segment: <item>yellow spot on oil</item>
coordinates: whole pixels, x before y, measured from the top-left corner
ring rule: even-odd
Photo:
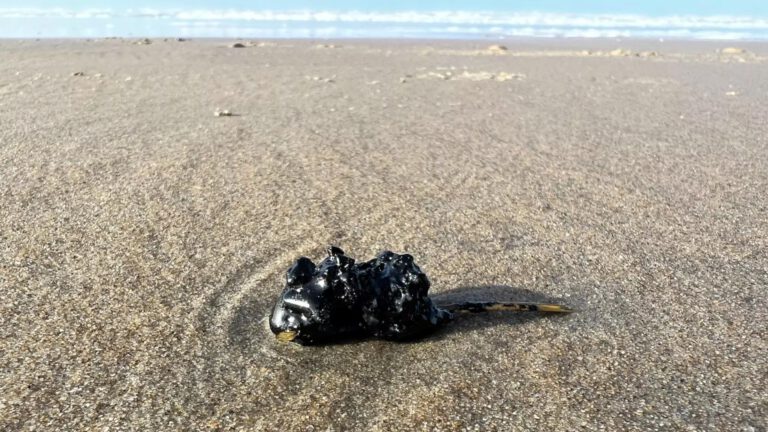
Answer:
[[[282,342],[288,342],[292,341],[297,337],[298,333],[299,332],[293,331],[283,331],[285,332],[281,332],[276,335],[277,339]]]

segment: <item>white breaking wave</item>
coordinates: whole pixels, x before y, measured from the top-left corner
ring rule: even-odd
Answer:
[[[124,20],[154,20],[167,26],[207,28],[207,35],[216,36],[216,27],[228,35],[240,28],[246,31],[253,28],[241,24],[289,23],[301,34],[314,27],[326,29],[321,32],[332,38],[327,29],[338,28],[342,36],[358,25],[361,32],[367,31],[371,36],[393,36],[386,26],[409,26],[409,33],[478,34],[497,36],[528,35],[532,36],[591,37],[658,37],[667,36],[676,37],[727,39],[751,38],[768,39],[768,18],[720,15],[712,16],[681,15],[673,16],[654,16],[623,14],[583,14],[528,12],[428,11],[371,12],[349,11],[342,12],[297,10],[293,11],[180,9],[89,9],[77,10],[61,8],[0,8],[0,20],[24,19],[97,20],[119,19]],[[368,28],[371,23],[377,27]]]
[[[639,15],[617,14],[574,14],[527,12],[502,13],[498,12],[439,11],[429,12],[415,12],[411,11],[395,12],[324,12],[302,11],[276,12],[271,11],[203,10],[191,10],[176,13],[174,18],[186,20],[234,20],[257,21],[305,21],[328,22],[439,24],[469,24],[528,26],[581,27],[600,28],[712,28],[735,29],[768,29],[768,19],[732,16],[668,16],[654,17]]]

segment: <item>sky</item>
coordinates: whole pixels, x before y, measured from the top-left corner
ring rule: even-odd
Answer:
[[[693,15],[717,15],[768,16],[768,0],[679,0],[611,1],[585,0],[579,1],[557,0],[524,0],[512,1],[490,0],[459,1],[443,0],[406,0],[370,1],[334,0],[327,1],[299,0],[266,1],[262,0],[163,0],[146,1],[114,0],[24,0],[0,0],[0,8],[65,8],[69,9],[102,8],[124,9],[151,8],[157,9],[170,8],[231,9],[256,10],[260,9],[277,10],[290,10],[301,9],[338,11],[345,10],[403,11],[408,10],[422,11],[435,10],[531,11],[568,13],[596,13],[600,14],[627,13],[653,16],[682,14]]]
[[[436,0],[395,0],[372,2],[344,0],[289,0],[277,1],[255,0],[67,0],[0,0],[0,37],[90,37],[113,36],[260,37],[308,37],[313,38],[376,37],[447,38],[478,38],[495,39],[519,36],[544,37],[626,37],[704,39],[751,39],[768,40],[768,0],[679,0],[611,1],[522,0],[518,1],[483,0],[464,1]]]

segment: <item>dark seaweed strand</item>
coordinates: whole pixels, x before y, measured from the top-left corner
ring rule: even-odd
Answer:
[[[465,302],[456,304],[440,305],[439,307],[454,313],[476,313],[496,311],[536,312],[571,313],[572,309],[563,305],[536,303],[506,302]]]

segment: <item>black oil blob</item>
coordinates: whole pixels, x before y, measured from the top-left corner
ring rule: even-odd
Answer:
[[[307,344],[326,343],[356,337],[372,336],[389,340],[402,341],[422,336],[434,330],[453,317],[449,311],[436,308],[428,296],[430,283],[427,277],[414,262],[412,256],[407,254],[400,255],[389,251],[382,252],[372,260],[358,264],[338,247],[330,246],[328,250],[328,256],[317,267],[310,259],[303,257],[297,260],[286,274],[286,286],[273,310],[270,321],[271,330],[282,339]]]
[[[327,257],[317,266],[307,257],[300,257],[286,273],[286,285],[273,310],[270,320],[270,328],[279,340],[310,344],[333,343],[357,337],[374,337],[397,341],[405,341],[426,335],[454,318],[454,313],[471,313],[497,311],[538,312],[571,312],[568,307],[555,304],[487,301],[458,303],[436,307],[428,296],[430,283],[427,277],[414,262],[411,255],[384,251],[372,260],[358,264],[338,247],[329,246]]]

